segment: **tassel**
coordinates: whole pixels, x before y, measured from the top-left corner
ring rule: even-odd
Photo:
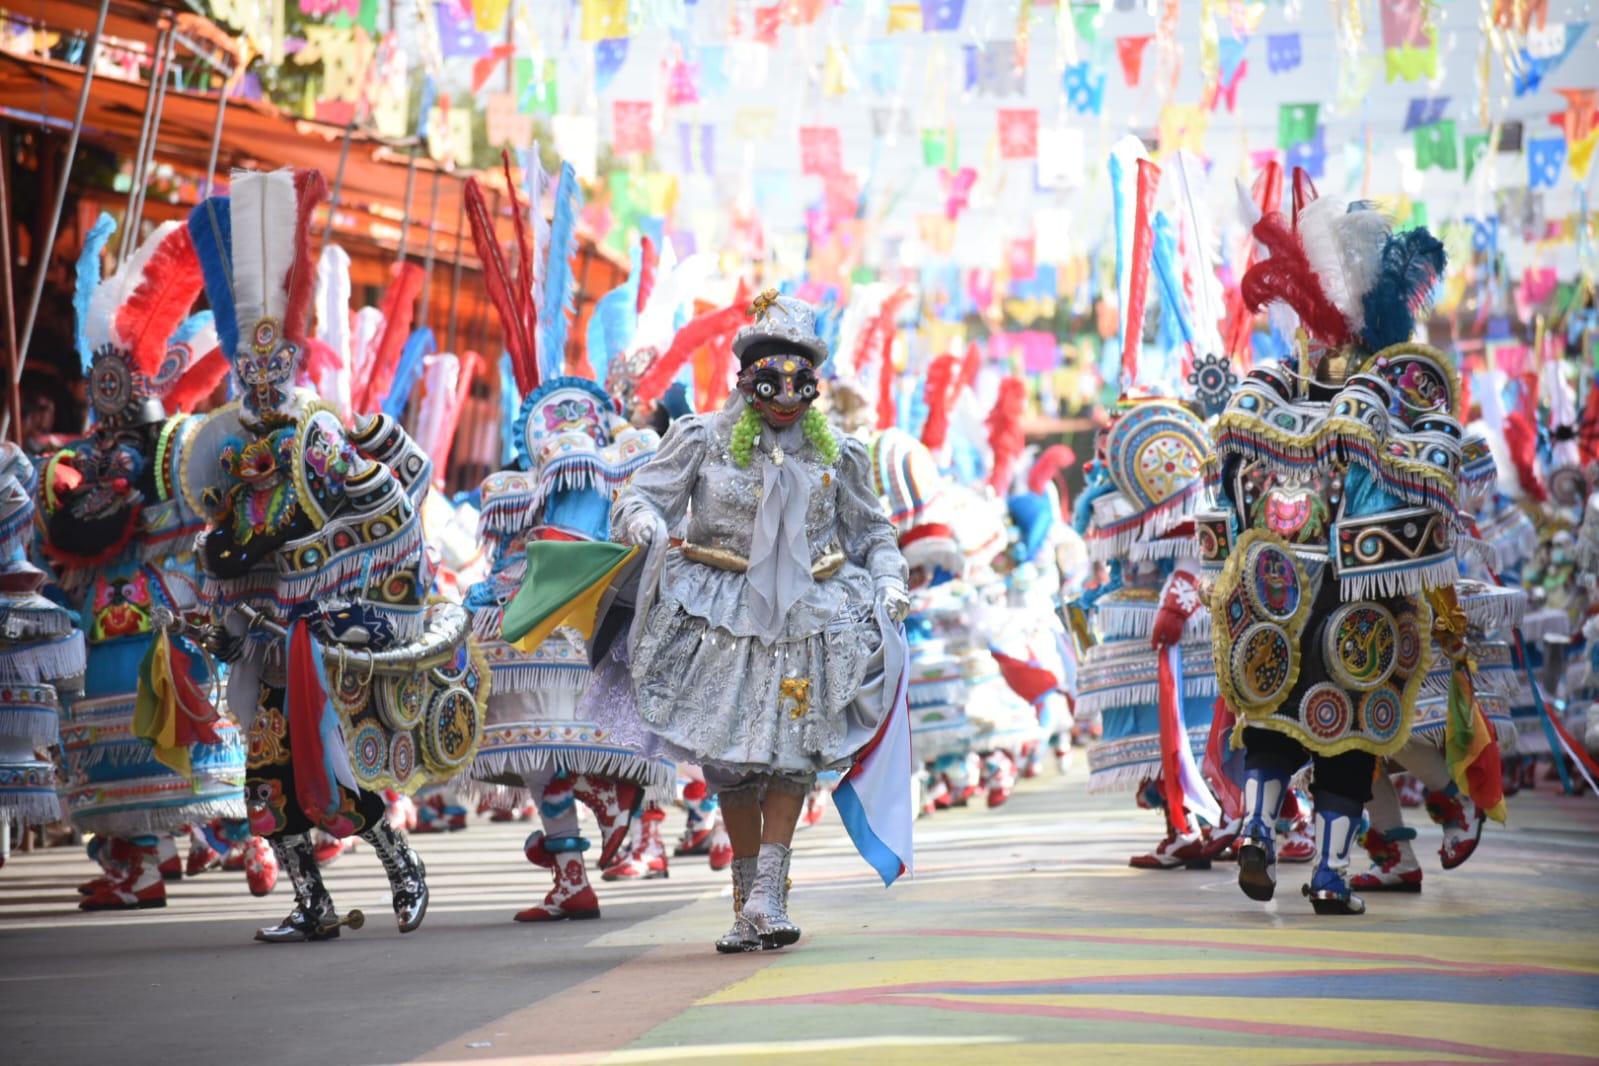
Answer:
[[[537,388],[541,379],[535,354],[534,334],[537,318],[531,294],[512,274],[499,243],[493,216],[490,212],[478,179],[474,176],[465,183],[464,198],[475,249],[483,268],[483,285],[502,322],[502,341],[515,383],[515,394],[525,396]],[[502,426],[514,426],[514,417],[502,422]],[[511,395],[511,390],[502,389],[502,395]]]

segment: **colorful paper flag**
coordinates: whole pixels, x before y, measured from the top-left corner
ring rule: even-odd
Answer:
[[[799,133],[801,156],[801,172],[806,175],[823,176],[837,174],[842,171],[842,147],[839,129],[835,127],[800,127]]]
[[[1379,5],[1381,16],[1382,39],[1385,50],[1408,48],[1423,49],[1431,44],[1430,26],[1423,0],[1383,0]]]
[[[1490,138],[1490,134],[1473,134],[1465,136],[1463,140],[1464,174],[1465,180],[1469,182],[1479,162],[1487,156]]]
[[[920,6],[921,22],[920,29],[926,32],[938,32],[955,30],[959,28],[966,0],[921,0]]]
[[[1408,102],[1405,123],[1403,127],[1404,132],[1410,132],[1419,127],[1432,125],[1441,121],[1447,109],[1450,97],[1425,97],[1413,98]]]
[[[1279,105],[1279,114],[1278,147],[1285,151],[1295,144],[1311,141],[1315,137],[1319,108],[1317,103],[1292,103]]]
[[[629,39],[625,37],[598,40],[594,45],[595,79],[595,93],[604,93],[626,61],[629,50]]]
[[[1416,166],[1423,171],[1432,168],[1451,171],[1459,169],[1456,125],[1453,120],[1444,120],[1429,125],[1417,127],[1413,134],[1413,142],[1416,155]]]
[[[957,161],[958,153],[958,141],[954,129],[925,129],[921,131],[923,155],[923,165],[927,167],[953,167]]]
[[[893,3],[888,7],[886,33],[891,34],[910,32],[919,32],[923,30],[923,18],[920,3]]]
[[[1267,52],[1268,70],[1274,74],[1282,74],[1298,68],[1302,61],[1302,47],[1300,35],[1296,33],[1267,35]]]
[[[1543,188],[1552,188],[1557,185],[1566,162],[1568,151],[1564,137],[1531,139],[1527,144],[1528,174],[1528,187],[1532,189]]]
[[[612,150],[616,155],[648,154],[653,151],[653,132],[651,128],[653,105],[648,101],[631,101],[617,100],[612,103],[613,120]]]
[[[698,87],[698,66],[681,60],[669,63],[668,70],[667,101],[672,106],[685,106],[698,103],[700,99]]]
[[[1063,75],[1063,83],[1069,105],[1076,113],[1099,115],[1102,111],[1106,78],[1105,71],[1086,62],[1068,66]]]
[[[738,141],[762,141],[770,139],[775,129],[777,113],[775,108],[768,106],[739,107],[734,113],[733,136]]]
[[[1152,35],[1118,37],[1116,41],[1117,52],[1127,86],[1136,86],[1140,83],[1144,51],[1149,43],[1154,39]]]
[[[476,27],[470,12],[464,9],[454,0],[442,0],[435,5],[441,50],[444,58],[476,57],[485,53],[489,47],[488,40]]]
[[[1285,155],[1285,166],[1290,168],[1298,167],[1304,169],[1308,176],[1319,181],[1325,176],[1326,153],[1325,148],[1325,124],[1317,126],[1315,133],[1309,140],[1297,142],[1287,148]]]
[[[581,13],[580,39],[585,42],[595,42],[608,39],[628,37],[628,0],[581,0]]]
[[[998,109],[998,129],[1000,156],[1005,159],[1035,159],[1038,152],[1038,113],[1036,109]]]

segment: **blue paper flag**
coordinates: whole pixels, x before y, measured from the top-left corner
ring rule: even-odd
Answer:
[[[1442,120],[1446,112],[1450,98],[1445,96],[1442,97],[1420,97],[1409,100],[1403,132],[1410,132],[1418,127],[1434,125]]]
[[[1285,152],[1285,167],[1290,170],[1294,167],[1302,167],[1310,178],[1321,179],[1325,176],[1326,157],[1325,144],[1325,124],[1318,124],[1315,135],[1311,140],[1294,144]]]
[[[1562,50],[1553,55],[1534,59],[1526,49],[1521,50],[1519,69],[1513,72],[1515,94],[1519,97],[1540,90],[1543,81],[1571,55],[1580,41],[1588,25],[1587,21],[1571,21],[1564,24],[1565,41]]]
[[[1222,39],[1219,44],[1219,63],[1220,83],[1226,85],[1232,82],[1240,65],[1245,57],[1250,38],[1246,35],[1243,39],[1228,37]]]
[[[1087,61],[1067,68],[1063,79],[1069,105],[1076,113],[1099,115],[1102,109],[1106,79],[1104,69],[1092,67]]]
[[[1527,144],[1528,172],[1528,188],[1552,188],[1557,185],[1567,160],[1567,145],[1563,137],[1532,139]]]
[[[596,41],[594,47],[595,69],[595,88],[597,93],[604,93],[625,62],[628,54],[629,39],[624,37]]]
[[[1269,71],[1274,74],[1280,74],[1296,69],[1302,63],[1302,47],[1301,36],[1297,33],[1267,35],[1267,58]]]
[[[966,0],[921,0],[922,27],[924,32],[955,30],[959,27]]]

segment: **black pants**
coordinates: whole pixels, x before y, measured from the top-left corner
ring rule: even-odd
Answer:
[[[1259,770],[1283,777],[1290,777],[1309,760],[1314,766],[1312,798],[1317,807],[1358,818],[1363,807],[1371,798],[1376,759],[1371,753],[1357,750],[1330,756],[1315,754],[1289,735],[1273,730],[1251,727],[1244,730],[1245,766],[1247,770]]]
[[[340,808],[326,822],[315,822],[300,805],[295,788],[294,762],[285,710],[285,688],[262,687],[257,712],[249,734],[246,792],[252,830],[258,835],[271,838],[304,834],[317,827],[340,837],[356,835],[373,827],[385,816],[386,804],[382,796],[363,789],[353,791],[336,785]]]

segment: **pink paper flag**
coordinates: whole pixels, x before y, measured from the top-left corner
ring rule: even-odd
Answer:
[[[653,133],[651,128],[652,104],[648,101],[619,101],[613,101],[613,152],[618,155],[647,154],[653,151]]]

